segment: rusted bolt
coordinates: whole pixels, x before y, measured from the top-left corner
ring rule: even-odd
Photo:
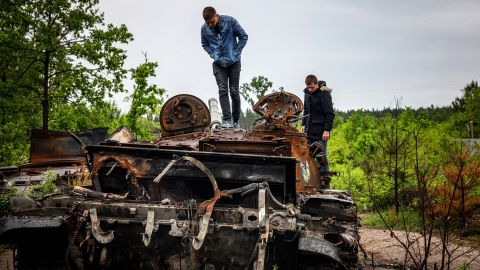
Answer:
[[[275,219],[271,221],[271,225],[275,226],[279,226],[280,224],[279,220]]]

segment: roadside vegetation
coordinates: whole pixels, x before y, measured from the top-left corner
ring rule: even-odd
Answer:
[[[480,90],[476,82],[471,82],[462,90],[463,95],[452,102],[451,106],[440,108],[435,107],[415,109],[402,107],[402,100],[395,100],[395,107],[377,111],[357,111],[345,113],[336,121],[329,147],[329,159],[332,164],[330,169],[341,172],[332,182],[333,188],[351,190],[360,210],[369,213],[364,217],[363,224],[382,228],[390,232],[390,236],[406,251],[402,265],[417,269],[432,268],[432,250],[439,250],[441,262],[435,262],[435,269],[449,269],[454,261],[467,255],[477,252],[480,248],[479,241],[470,241],[468,249],[459,244],[466,238],[476,239],[479,233],[480,195],[480,147],[462,138],[473,138],[472,134],[479,134],[478,119],[480,104]],[[437,243],[431,239],[441,239]]]

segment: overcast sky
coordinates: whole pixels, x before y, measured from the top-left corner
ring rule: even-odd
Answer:
[[[127,46],[127,67],[133,67],[145,61],[141,51],[147,51],[149,60],[158,62],[157,77],[152,82],[166,89],[169,97],[183,93],[196,95],[206,102],[211,97],[218,97],[217,87],[212,72],[211,60],[200,45],[200,28],[203,23],[202,11],[205,6],[214,6],[218,13],[235,17],[250,36],[242,55],[242,69],[240,83],[250,82],[251,78],[258,75],[267,76],[274,84],[274,88],[281,87],[302,97],[305,75],[315,74],[333,88],[332,95],[335,109],[343,110],[361,108],[382,108],[392,106],[394,97],[403,97],[403,105],[414,107],[450,104],[468,82],[480,79],[480,0],[465,1],[421,0],[413,1],[383,0],[372,1],[268,0],[215,1],[189,0],[168,1],[160,0],[101,0],[100,7],[105,14],[106,21],[116,24],[125,24],[136,39]],[[117,101],[125,111],[130,105],[117,96]]]

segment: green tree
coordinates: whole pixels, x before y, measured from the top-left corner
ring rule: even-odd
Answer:
[[[473,81],[466,85],[462,91],[464,96],[460,97],[457,97],[453,103],[452,101],[452,106],[454,110],[458,112],[457,116],[455,120],[455,124],[456,128],[465,132],[461,132],[464,137],[469,137],[473,134],[474,137],[478,137],[480,134],[480,125],[478,118],[480,114],[480,88],[477,81]]]
[[[252,128],[252,126],[255,121],[259,116],[252,110],[249,108],[247,108],[246,111],[241,113],[239,121],[240,127],[247,130]]]
[[[77,103],[57,104],[56,103],[52,110],[50,118],[50,129],[52,130],[67,131],[65,130],[74,131],[80,131],[100,127],[107,127],[111,133],[112,132],[124,123],[125,116],[120,110],[114,102],[110,103],[98,104],[95,106],[90,106],[84,102]]]
[[[156,114],[159,107],[163,102],[163,96],[166,92],[165,89],[159,87],[154,84],[149,84],[148,79],[155,76],[155,68],[159,65],[156,63],[147,61],[131,71],[131,77],[135,84],[133,94],[129,97],[132,103],[129,111],[126,116],[126,122],[129,129],[137,135],[141,139],[147,139],[145,140],[151,139],[152,129],[159,128],[155,125],[152,125],[152,115]]]
[[[36,97],[36,92],[32,90],[32,85],[39,80],[39,72],[25,72],[32,67],[33,60],[29,60],[30,50],[19,50],[18,48],[26,47],[27,41],[29,15],[22,11],[22,2],[6,1],[2,1],[0,5],[0,166],[6,166],[18,163],[22,163],[28,161],[28,149],[29,131],[26,127],[34,126],[40,119],[37,112],[40,110],[40,103],[35,101]]]
[[[37,106],[41,104],[43,129],[48,129],[49,114],[52,102],[77,102],[84,101],[92,104],[103,101],[104,97],[113,93],[124,91],[122,83],[127,71],[124,67],[125,51],[118,46],[133,40],[125,25],[117,27],[111,24],[105,25],[104,16],[97,7],[99,0],[62,0],[40,1],[13,0],[2,2],[2,17],[0,25],[4,31],[0,37],[0,51],[8,53],[6,64],[8,71],[1,73],[4,89],[12,89],[13,84],[19,92],[20,97],[30,101],[31,105]]]
[[[257,101],[269,93],[273,91],[272,88],[273,83],[265,77],[261,76],[256,76],[258,77],[253,77],[250,83],[246,83],[242,84],[240,92],[242,96],[252,108]]]

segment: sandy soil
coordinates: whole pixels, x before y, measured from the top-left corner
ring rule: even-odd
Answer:
[[[372,254],[375,265],[382,265],[382,267],[374,269],[390,269],[397,265],[404,265],[405,255],[405,250],[394,237],[392,237],[389,231],[384,230],[361,227],[360,232],[361,237],[360,242],[367,256],[365,260],[365,264],[371,264],[372,258]],[[452,254],[452,258],[458,257],[451,264],[451,269],[458,269],[466,263],[470,263],[470,269],[480,269],[480,243],[464,243],[458,245],[452,244],[448,249],[455,250]],[[429,260],[429,266],[432,270],[435,262],[439,268],[442,259],[441,250],[441,240],[437,237],[432,237],[432,251]],[[418,254],[420,248],[423,249],[421,243],[423,239],[420,234],[409,234],[408,238],[412,243],[409,250],[412,254]],[[394,231],[398,238],[405,244],[407,239],[405,232]],[[361,250],[358,256],[363,258],[364,254]],[[407,261],[407,265],[413,261],[411,259]],[[415,242],[415,239],[420,239],[420,241]]]

